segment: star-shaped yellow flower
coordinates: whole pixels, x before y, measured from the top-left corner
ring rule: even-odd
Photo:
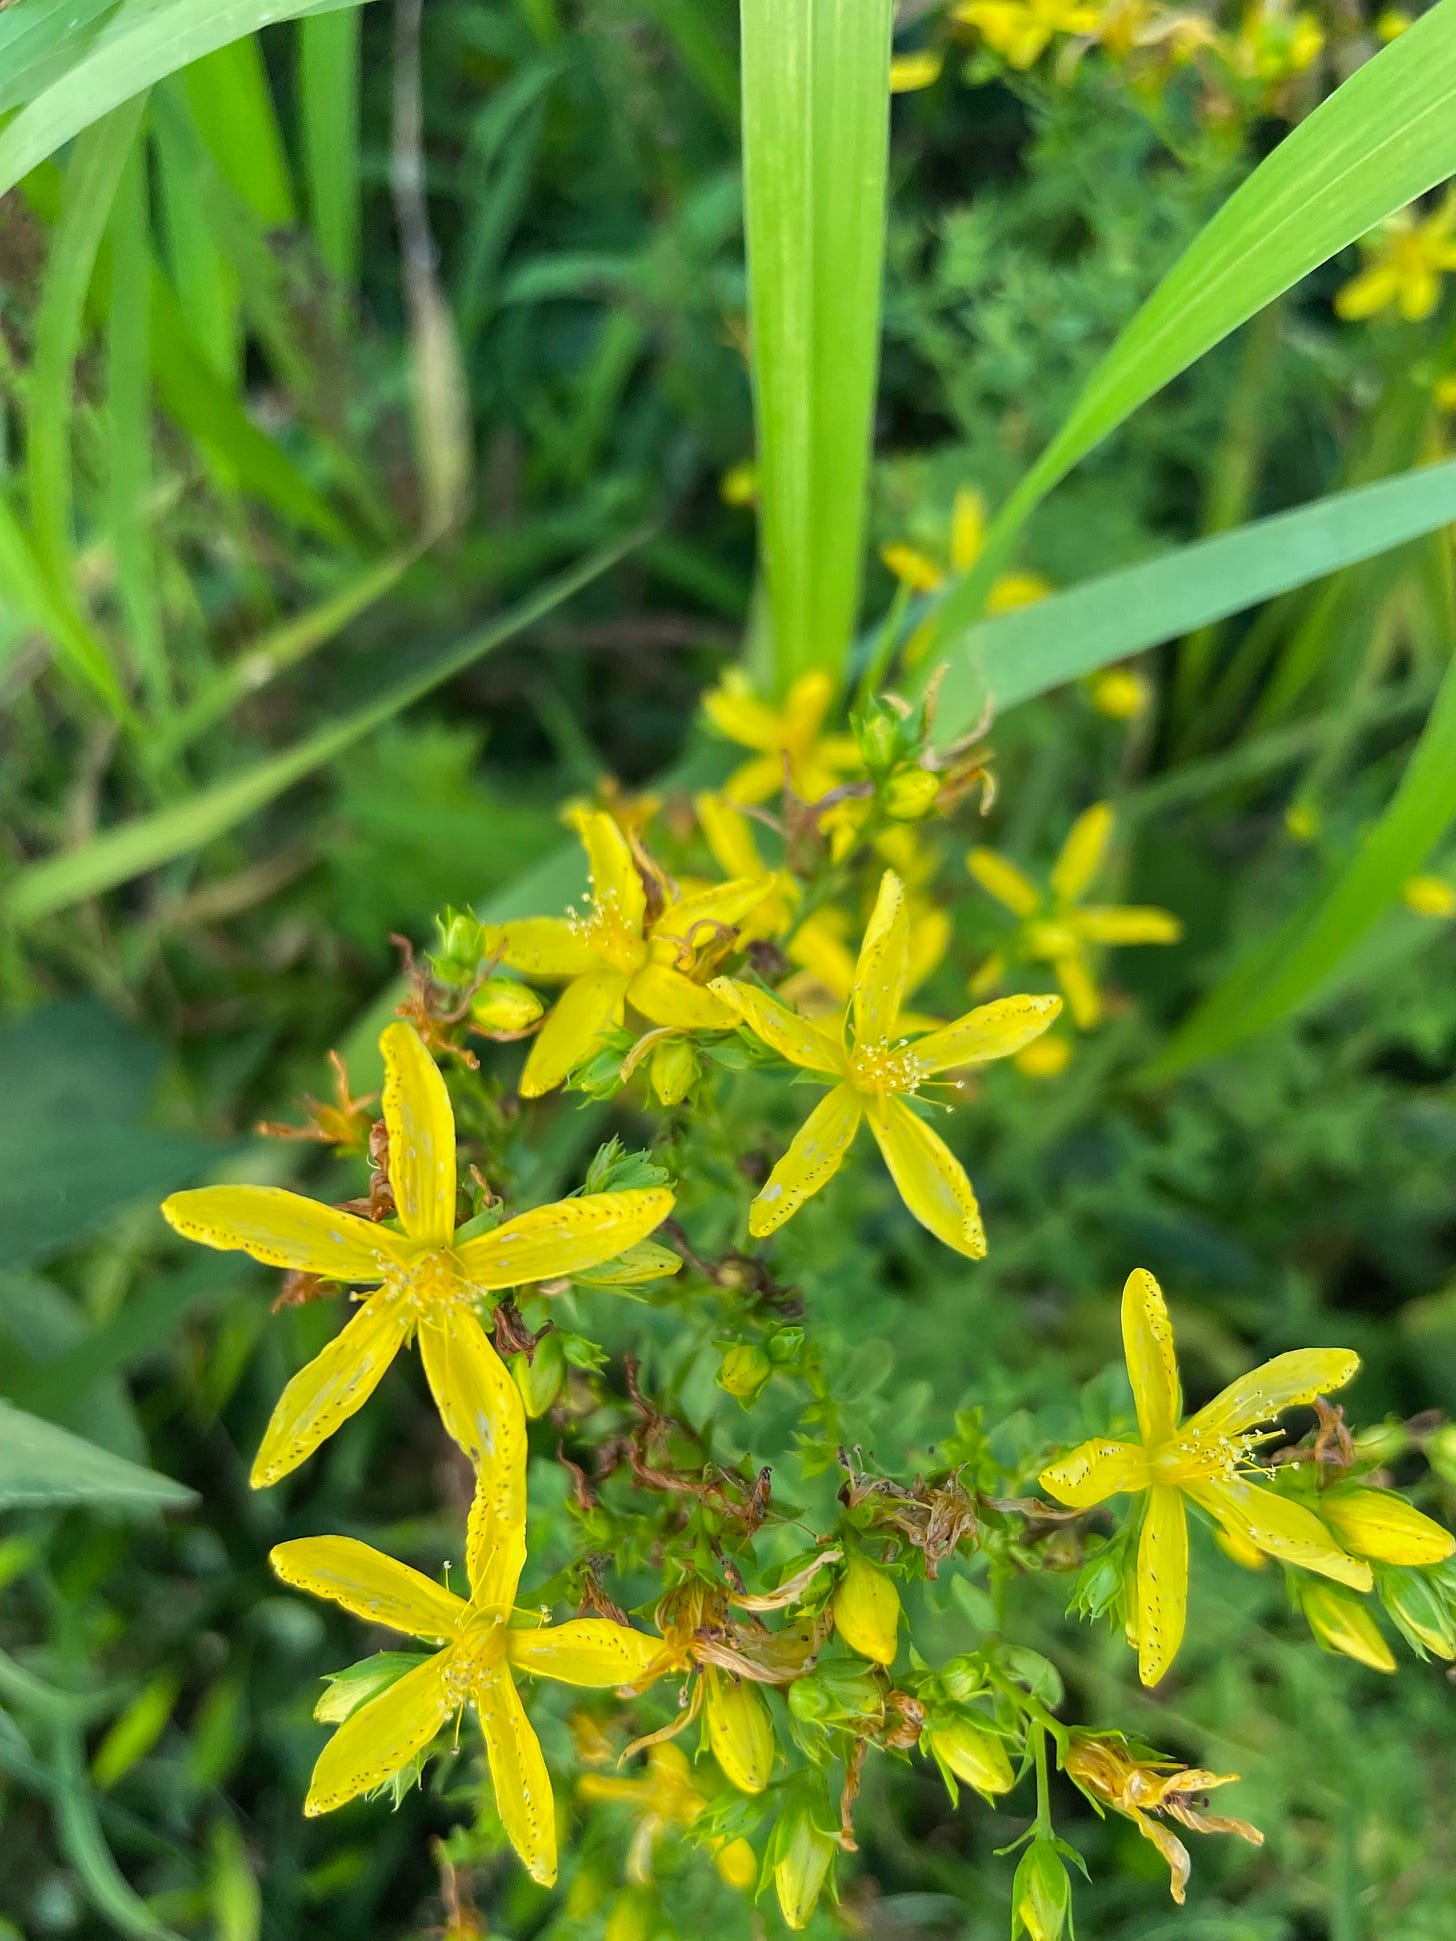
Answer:
[[[1090,967],[1089,950],[1100,945],[1173,944],[1183,935],[1180,919],[1165,910],[1144,906],[1104,906],[1083,904],[1082,899],[1103,862],[1113,831],[1113,812],[1107,803],[1098,803],[1076,820],[1052,869],[1046,895],[1016,865],[993,849],[975,846],[967,855],[967,866],[975,880],[1018,918],[1018,928],[1006,949],[995,952],[978,971],[970,987],[979,996],[1003,980],[1010,961],[1049,964],[1066,997],[1074,1021],[1083,1031],[1093,1028],[1102,1016],[1102,1000]]]
[[[734,669],[702,697],[702,706],[710,721],[727,739],[755,752],[752,759],[739,766],[724,785],[724,794],[737,803],[759,804],[778,794],[787,778],[795,793],[806,802],[816,802],[863,765],[853,736],[824,733],[824,724],[836,691],[831,675],[818,669],[798,677],[778,707],[757,696],[742,671]]]
[[[1155,1685],[1174,1660],[1185,1630],[1188,1589],[1188,1542],[1185,1499],[1194,1503],[1231,1534],[1269,1555],[1367,1592],[1374,1582],[1369,1565],[1346,1554],[1312,1510],[1251,1479],[1250,1454],[1261,1438],[1256,1431],[1283,1411],[1345,1386],[1359,1367],[1359,1357],[1346,1349],[1308,1349],[1284,1353],[1240,1378],[1187,1421],[1180,1423],[1181,1398],[1170,1320],[1157,1282],[1145,1270],[1135,1270],[1126,1281],[1122,1301],[1122,1334],[1139,1427],[1137,1443],[1098,1438],[1083,1443],[1040,1475],[1041,1486],[1062,1503],[1083,1510],[1121,1493],[1146,1496],[1138,1552],[1135,1609],[1130,1615],[1144,1685]]]
[[[953,21],[975,28],[985,43],[1018,70],[1029,70],[1057,34],[1089,34],[1095,32],[1100,19],[1100,8],[1077,0],[965,0],[951,11]]]
[[[1436,212],[1422,220],[1410,209],[1400,211],[1360,244],[1367,258],[1365,267],[1336,293],[1335,308],[1342,320],[1361,320],[1393,306],[1406,321],[1420,321],[1432,315],[1439,303],[1443,276],[1456,271],[1456,195],[1447,195]]]
[[[646,1884],[652,1877],[652,1852],[661,1834],[670,1827],[689,1828],[709,1803],[694,1781],[690,1763],[678,1745],[661,1742],[648,1748],[645,1773],[632,1777],[588,1773],[579,1782],[578,1792],[583,1799],[627,1805],[637,1820],[627,1857],[627,1876],[634,1884]],[[740,1838],[729,1841],[720,1838],[711,1844],[719,1873],[728,1884],[741,1890],[751,1886],[757,1875],[757,1860],[748,1842]]]
[[[446,1430],[477,1465],[486,1458],[520,1402],[514,1385],[482,1327],[477,1304],[487,1293],[585,1270],[615,1258],[658,1226],[674,1205],[672,1192],[657,1188],[585,1196],[538,1207],[473,1238],[456,1239],[456,1151],[453,1115],[443,1079],[413,1028],[400,1021],[387,1027],[380,1041],[385,1065],[383,1112],[388,1134],[388,1169],[402,1232],[272,1186],[219,1186],[179,1192],[163,1203],[163,1216],[185,1237],[218,1249],[243,1251],[262,1262],[356,1285],[380,1284],[334,1340],[287,1384],[266,1430],[252,1473],[253,1487],[267,1487],[292,1471],[368,1399],[398,1351],[416,1335],[427,1377]]]
[[[591,889],[589,908],[581,915],[516,919],[482,929],[483,955],[534,978],[566,984],[533,1045],[519,1085],[523,1097],[537,1097],[554,1088],[592,1050],[605,1027],[621,1021],[627,1004],[656,1026],[686,1031],[730,1029],[735,1017],[692,975],[706,963],[717,965],[734,930],[773,887],[767,877],[714,886],[678,898],[649,917],[646,890],[627,839],[610,814],[584,810],[575,821],[589,858]]]
[[[534,1880],[550,1886],[557,1872],[554,1800],[544,1757],[516,1687],[515,1674],[526,1673],[581,1687],[609,1688],[646,1682],[662,1652],[662,1641],[607,1619],[578,1619],[547,1627],[511,1623],[524,1556],[526,1429],[520,1404],[482,1470],[467,1539],[468,1601],[354,1538],[330,1536],[284,1542],[271,1551],[272,1566],[285,1583],[339,1604],[366,1621],[439,1643],[438,1651],[347,1716],[318,1759],[303,1809],[308,1816],[323,1814],[383,1785],[429,1744],[450,1719],[472,1704],[480,1720],[498,1810],[507,1834]]]
[[[948,566],[943,566],[926,552],[899,541],[883,546],[880,556],[893,575],[913,592],[931,593],[939,590],[949,578],[967,573],[979,558],[984,546],[986,514],[984,497],[974,488],[962,487],[955,494],[948,533]],[[1043,599],[1051,590],[1049,582],[1032,572],[1012,572],[997,577],[986,600],[987,612],[1002,612]]]
[[[1017,996],[986,1005],[913,1041],[896,1035],[908,976],[909,932],[903,883],[887,869],[860,949],[850,999],[835,1030],[805,1019],[757,987],[724,977],[712,986],[758,1039],[788,1061],[827,1080],[832,1088],[810,1114],[752,1204],[749,1226],[756,1237],[772,1233],[836,1173],[863,1118],[867,1118],[897,1188],[911,1214],[946,1244],[974,1259],[985,1254],[984,1230],[972,1185],[960,1163],[908,1102],[933,1075],[1013,1054],[1047,1027],[1061,1007],[1057,997]]]

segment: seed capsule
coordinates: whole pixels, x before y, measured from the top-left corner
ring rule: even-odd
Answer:
[[[858,1553],[850,1553],[833,1596],[832,1612],[836,1630],[852,1650],[883,1665],[890,1665],[896,1656],[898,1627],[901,1614],[901,1599],[892,1577]]]
[[[773,1366],[762,1349],[752,1344],[736,1344],[725,1351],[717,1379],[720,1387],[744,1403],[753,1401],[773,1373]]]
[[[565,1374],[565,1359],[562,1338],[553,1329],[539,1339],[531,1356],[524,1353],[512,1357],[512,1372],[528,1417],[537,1420],[548,1411],[559,1394]]]
[[[1030,1941],[1060,1941],[1070,1908],[1071,1889],[1066,1869],[1052,1842],[1038,1838],[1030,1845],[1018,1866],[1013,1887],[1015,1918]]]
[[[687,1096],[699,1074],[698,1060],[690,1040],[675,1037],[661,1040],[652,1052],[649,1071],[651,1087],[658,1101],[665,1106],[677,1105]]]

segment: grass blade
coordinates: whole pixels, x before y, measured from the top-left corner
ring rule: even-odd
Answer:
[[[1275,149],[1213,217],[1116,341],[1085,387],[1067,420],[993,522],[978,564],[944,597],[939,629],[950,638],[979,616],[987,590],[1004,565],[1018,531],[1045,494],[1134,410],[1248,318],[1390,214],[1456,172],[1456,0],[1438,0],[1412,27],[1355,72]]]
[[[419,670],[390,686],[384,693],[290,749],[190,797],[98,835],[79,848],[32,865],[12,879],[4,903],[4,914],[17,926],[33,923],[195,850],[230,830],[297,782],[467,666],[533,624],[606,571],[647,536],[640,531],[568,571],[494,621],[451,646]]]
[[[304,17],[299,24],[298,88],[305,176],[310,216],[321,259],[340,285],[351,289],[357,281],[360,258],[361,214],[360,177],[360,16],[356,8]]]
[[[233,41],[189,65],[183,78],[195,121],[224,179],[265,226],[283,228],[296,222],[296,209],[289,168],[258,41],[256,36]]]
[[[779,686],[810,668],[844,669],[858,605],[880,316],[888,132],[890,0],[742,0],[743,151],[752,359],[760,484],[760,544],[773,624]]]
[[[27,535],[4,498],[0,496],[0,597],[9,616],[21,615],[53,645],[59,666],[82,688],[98,696],[117,720],[127,720],[130,711],[106,645],[64,595],[56,590],[39,565]]]
[[[1170,640],[1431,532],[1456,518],[1456,460],[1447,460],[1254,522],[976,624],[948,658],[940,692],[937,728],[948,739],[972,726],[990,697],[999,712],[1127,656]]]

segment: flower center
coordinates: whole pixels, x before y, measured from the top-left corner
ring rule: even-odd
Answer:
[[[850,1083],[859,1091],[881,1094],[915,1091],[924,1076],[924,1069],[908,1044],[902,1040],[892,1045],[886,1038],[878,1041],[856,1046],[849,1056],[848,1073]]]
[[[585,913],[570,910],[567,917],[568,927],[585,941],[593,952],[612,969],[631,975],[642,968],[648,957],[647,946],[640,932],[625,921],[614,894],[609,893],[593,900]]]
[[[1054,921],[1042,919],[1027,922],[1024,935],[1024,947],[1028,957],[1040,960],[1052,960],[1076,953],[1079,943],[1072,930],[1065,925]]]
[[[391,1283],[417,1313],[423,1314],[449,1306],[471,1304],[475,1296],[471,1284],[462,1277],[456,1256],[447,1246],[422,1253],[404,1265],[391,1268]]]
[[[445,1669],[446,1684],[456,1704],[462,1704],[470,1697],[479,1678],[499,1663],[505,1654],[507,1633],[507,1612],[501,1607],[474,1608],[466,1619]]]

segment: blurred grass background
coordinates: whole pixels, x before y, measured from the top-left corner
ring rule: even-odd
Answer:
[[[245,1465],[273,1394],[333,1323],[314,1308],[269,1318],[266,1273],[169,1245],[154,1200],[226,1159],[344,1195],[359,1185],[250,1132],[328,1082],[324,1048],[348,1043],[439,905],[479,903],[559,843],[553,805],[604,780],[644,785],[680,753],[699,691],[737,651],[752,597],[753,515],[719,486],[750,455],[734,8],[669,0],[441,0],[313,15],[220,50],[112,112],[0,202],[0,1002],[0,1397],[197,1492],[186,1510],[11,1508],[0,1541],[0,1918],[18,1935],[425,1936],[445,1919],[426,1840],[475,1807],[429,1794],[318,1826],[300,1819],[318,1676],[354,1655],[347,1627],[277,1591],[263,1560],[277,1538],[331,1527],[447,1552],[457,1486],[411,1372],[287,1489],[252,1497]],[[876,1255],[816,1202],[781,1242],[784,1278],[811,1280],[853,1434],[889,1453],[942,1440],[957,1407],[1077,1434],[1082,1381],[1114,1356],[1108,1295],[1134,1258],[1164,1276],[1194,1369],[1210,1389],[1258,1354],[1327,1335],[1362,1351],[1361,1419],[1456,1406],[1456,1008],[1452,925],[1401,908],[1303,1017],[1164,1088],[1138,1076],[1177,1019],[1354,848],[1390,793],[1453,644],[1450,541],[1437,535],[1148,661],[1158,704],[1129,728],[1069,688],[997,723],[998,845],[1045,864],[1078,809],[1111,794],[1133,839],[1130,893],[1183,915],[1186,945],[1123,960],[1110,1028],[1042,1089],[997,1072],[971,1138],[997,1245],[974,1273],[923,1256],[872,1208]],[[958,486],[1001,500],[1062,419],[1095,360],[1180,248],[1307,100],[1271,98],[1226,123],[1175,87],[1151,107],[1116,70],[1087,60],[1073,77],[945,78],[895,106],[886,319],[870,538],[941,549]],[[1075,1821],[1098,1881],[1078,1899],[1094,1941],[1447,1941],[1456,1932],[1450,1689],[1439,1665],[1406,1666],[1396,1682],[1311,1654],[1276,1590],[1207,1559],[1200,1626],[1171,1695],[1129,1703],[1125,1657],[1037,1590],[1032,1611],[1087,1717],[1102,1712],[1246,1782],[1234,1809],[1272,1831],[1262,1855],[1201,1849],[1183,1916],[1131,1827]],[[1061,586],[1438,453],[1450,440],[1433,386],[1456,362],[1456,314],[1352,329],[1330,307],[1355,259],[1318,273],[1165,393],[1047,502],[1018,562]],[[948,1804],[925,1772],[877,1784],[853,1915],[875,1935],[999,1936],[1018,1820]],[[595,1934],[601,1911],[555,1913],[506,1866],[476,1880],[493,1933]],[[568,1184],[595,1135],[562,1106],[530,1188]],[[683,1866],[682,1933],[753,1931]],[[982,918],[958,869],[944,882],[968,944]],[[550,1552],[553,1467],[544,1462],[534,1546]],[[946,1599],[944,1648],[970,1613]],[[869,611],[892,592],[874,564]]]

